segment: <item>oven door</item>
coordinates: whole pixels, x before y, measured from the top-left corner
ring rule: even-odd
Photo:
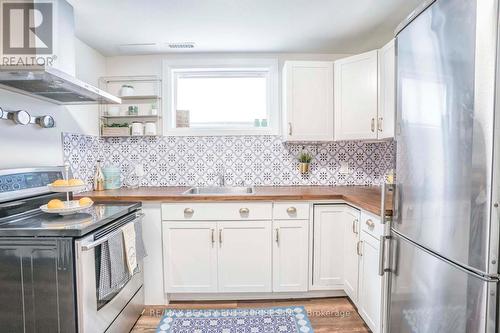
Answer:
[[[126,216],[112,223],[97,233],[91,234],[75,242],[76,254],[76,274],[78,321],[78,332],[83,333],[113,332],[122,329],[134,324],[143,309],[144,301],[142,286],[143,286],[142,260],[138,262],[139,271],[132,276],[108,301],[99,301],[98,296],[100,249],[103,243],[117,234],[122,227],[131,223],[142,223],[143,214],[139,211]]]

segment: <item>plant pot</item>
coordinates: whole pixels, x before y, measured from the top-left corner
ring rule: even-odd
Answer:
[[[303,162],[299,163],[299,167],[300,173],[305,174],[303,173],[308,173],[309,171],[309,167],[310,163],[301,163]]]

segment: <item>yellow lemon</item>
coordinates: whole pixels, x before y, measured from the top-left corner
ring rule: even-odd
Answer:
[[[84,184],[83,180],[79,179],[70,179],[68,182],[69,186],[77,186],[84,185]]]
[[[55,180],[52,184],[52,186],[68,186],[68,181],[67,181],[63,179],[57,179],[59,180]]]
[[[90,198],[86,197],[82,197],[84,198],[79,199],[79,205],[81,206],[85,206],[89,205],[93,202]]]
[[[52,199],[54,200],[50,200],[47,205],[48,209],[61,209],[65,208],[64,204],[61,200],[57,199]]]

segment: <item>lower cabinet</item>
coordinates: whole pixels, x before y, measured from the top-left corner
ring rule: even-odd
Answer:
[[[218,238],[219,242],[218,257],[218,292],[272,292],[271,282],[272,276],[271,261],[272,257],[271,246],[271,221],[229,221],[225,222],[218,222]]]
[[[316,205],[314,209],[313,234],[313,279],[312,284],[314,289],[320,290],[343,289],[344,279],[344,231],[345,211],[346,205]]]
[[[308,250],[309,236],[308,232],[309,220],[280,220],[273,222],[273,291],[278,292],[299,292],[308,290]]]
[[[360,226],[359,222],[360,218],[360,211],[346,206],[343,220],[344,230],[344,290],[354,303],[354,304],[358,304],[358,286],[359,278],[358,280],[359,270],[359,247],[360,241],[359,236],[360,230]]]
[[[165,292],[217,292],[218,288],[217,283],[217,250],[216,237],[217,223],[208,221],[204,222],[172,222],[164,223],[163,228],[164,267],[165,283]]]
[[[163,235],[165,266],[165,291],[169,293],[192,292],[268,292],[272,291],[272,278],[271,221],[227,221],[223,222],[203,221],[183,221],[179,222],[164,222]]]
[[[359,296],[357,304],[359,313],[371,330],[375,333],[381,332],[381,323],[383,295],[383,278],[378,274],[379,256],[379,249],[380,247],[379,240],[362,230],[360,238],[361,250],[359,264]]]

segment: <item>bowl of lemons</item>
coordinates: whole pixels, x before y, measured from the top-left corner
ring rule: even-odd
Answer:
[[[50,200],[47,204],[41,206],[40,208],[43,212],[48,213],[63,215],[67,215],[74,214],[81,211],[91,207],[93,205],[93,201],[89,197],[85,197],[78,200],[63,201],[58,199],[54,199]]]
[[[53,192],[78,192],[82,191],[86,189],[86,186],[83,180],[74,178],[68,180],[62,179],[58,179],[48,185],[49,189]]]

